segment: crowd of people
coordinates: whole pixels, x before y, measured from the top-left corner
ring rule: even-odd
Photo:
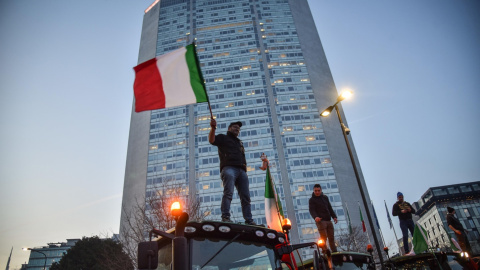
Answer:
[[[215,119],[211,119],[210,125],[211,129],[209,133],[208,139],[211,144],[218,147],[218,153],[220,161],[220,175],[224,189],[221,204],[222,222],[233,222],[230,218],[230,207],[234,191],[236,187],[241,203],[242,214],[246,224],[252,225],[256,225],[253,219],[251,211],[249,185],[244,147],[242,142],[238,137],[243,123],[239,121],[230,123],[226,134],[216,134],[217,123]],[[309,212],[317,227],[321,238],[325,243],[329,243],[330,249],[333,253],[337,251],[334,238],[334,223],[337,224],[337,217],[327,196],[323,194],[321,184],[315,184],[312,196],[309,200]],[[408,235],[409,231],[413,238],[415,223],[414,225],[413,216],[416,212],[412,205],[404,200],[404,196],[402,192],[397,192],[397,202],[392,206],[392,215],[398,217],[402,234],[405,254],[409,252]],[[447,217],[448,226],[455,234],[461,249],[470,253],[471,249],[463,226],[455,216],[455,211],[452,207],[447,207],[448,212]]]

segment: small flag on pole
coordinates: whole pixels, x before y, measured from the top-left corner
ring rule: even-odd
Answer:
[[[353,231],[350,218],[349,213],[348,207],[346,203],[345,203],[347,215],[348,221],[349,230],[349,234],[352,234],[353,232]]]
[[[387,217],[390,225],[390,229],[394,228],[393,227],[392,219],[391,219],[388,208],[387,209],[386,201],[384,201],[387,214]]]
[[[136,75],[134,84],[135,106],[135,111],[139,112],[147,110],[153,110],[203,102],[208,102],[208,99],[196,54],[195,45],[191,44],[187,46],[149,60],[134,67]]]
[[[275,190],[275,186],[272,179],[268,165],[266,170],[265,191],[265,213],[267,226],[271,229],[281,232],[283,231],[282,226],[282,221],[284,217],[282,206],[280,201]]]
[[[371,203],[373,212],[376,224],[378,229],[380,230],[380,227],[378,219],[376,213],[376,212],[372,201]]]
[[[360,220],[361,218],[363,232],[366,232],[366,227],[363,217],[360,205],[359,204]]]
[[[426,230],[422,228],[418,221],[415,225],[412,242],[412,246],[411,251],[407,254],[405,255],[411,256],[422,253],[428,249],[429,243]]]

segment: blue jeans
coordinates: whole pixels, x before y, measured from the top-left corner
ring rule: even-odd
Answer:
[[[252,218],[250,201],[249,184],[248,177],[246,173],[242,168],[233,166],[225,166],[221,172],[221,178],[224,186],[224,190],[221,205],[222,218],[230,218],[230,206],[233,196],[234,188],[235,186],[240,197],[243,216],[246,222],[249,222],[253,220]]]
[[[408,232],[409,230],[413,238],[414,228],[414,223],[412,219],[407,219],[409,220],[400,220],[400,227],[402,232],[403,238],[404,247],[405,253],[407,253],[409,252],[408,247]]]

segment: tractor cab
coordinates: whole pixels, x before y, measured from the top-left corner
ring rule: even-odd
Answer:
[[[200,222],[188,221],[188,213],[178,213],[179,217],[175,228],[165,232],[154,229],[150,232],[150,241],[139,243],[138,250],[138,269],[176,270],[198,270],[202,269],[211,270],[254,269],[292,269],[308,269],[298,267],[294,257],[294,251],[303,248],[316,248],[315,253],[318,258],[319,248],[315,242],[292,245],[288,243],[288,234],[261,226],[215,221],[204,221]],[[317,265],[313,269],[319,270],[324,269]],[[152,240],[153,235],[159,236]]]
[[[423,253],[411,256],[406,255],[393,258],[386,262],[385,268],[388,270],[392,270],[396,269],[400,270],[419,269],[423,269],[427,270],[431,269],[435,270],[439,269],[446,270],[478,270],[479,266],[470,258],[469,254],[465,252],[460,253],[448,252],[430,252],[428,253]]]

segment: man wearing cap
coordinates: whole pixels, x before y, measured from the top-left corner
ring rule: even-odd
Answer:
[[[412,219],[412,214],[415,214],[415,210],[408,202],[404,201],[404,197],[402,193],[398,191],[397,196],[397,202],[393,205],[392,214],[394,216],[398,216],[399,218],[401,231],[402,231],[404,246],[405,254],[409,252],[408,247],[408,230],[413,237],[414,229],[415,225]]]
[[[447,211],[448,213],[446,218],[447,222],[449,228],[453,230],[460,246],[462,250],[468,252],[468,254],[471,254],[471,247],[468,241],[465,230],[463,226],[460,222],[455,216],[455,211],[452,207],[447,207]]]
[[[256,225],[252,218],[250,201],[249,184],[247,173],[247,167],[246,163],[245,152],[242,141],[238,137],[242,123],[240,122],[232,122],[228,127],[227,135],[221,134],[215,135],[216,127],[216,120],[211,118],[211,128],[208,139],[211,144],[217,146],[220,162],[220,175],[223,183],[224,189],[221,205],[222,219],[223,222],[232,222],[230,218],[230,206],[233,196],[234,188],[235,186],[240,197],[243,216],[246,224],[252,225]]]

